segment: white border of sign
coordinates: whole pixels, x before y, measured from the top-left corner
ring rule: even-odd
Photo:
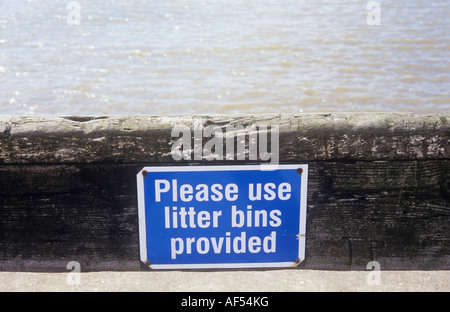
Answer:
[[[151,269],[192,269],[231,268],[259,268],[282,267],[295,267],[305,259],[306,225],[307,192],[308,176],[308,164],[298,165],[263,165],[231,165],[209,166],[152,166],[144,167],[137,175],[138,214],[139,220],[139,234],[140,256],[141,261],[148,264]],[[148,172],[185,172],[208,171],[227,171],[258,170],[258,166],[261,171],[280,170],[289,170],[301,168],[303,171],[301,175],[300,206],[299,246],[298,255],[299,262],[281,262],[259,263],[222,263],[188,264],[164,264],[156,265],[148,263],[147,254],[146,232],[144,186],[144,178],[142,174],[144,170]]]

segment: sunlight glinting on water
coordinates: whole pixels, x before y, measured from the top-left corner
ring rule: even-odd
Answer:
[[[180,0],[166,1],[132,0],[72,1],[79,5],[79,25],[68,25],[74,7],[67,8],[69,1],[19,0],[0,2],[0,102],[1,114],[156,114],[225,113],[288,113],[326,111],[385,111],[448,112],[450,108],[450,82],[449,71],[450,49],[450,7],[445,0],[429,1],[416,0],[380,1],[380,25],[369,25],[367,1],[263,1],[241,0],[220,1]]]

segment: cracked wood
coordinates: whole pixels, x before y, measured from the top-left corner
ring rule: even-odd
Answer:
[[[350,114],[318,114],[243,116],[177,116],[169,117],[147,116],[86,116],[60,117],[0,116],[0,270],[37,271],[65,271],[68,261],[80,261],[82,271],[111,270],[140,270],[138,228],[135,174],[145,165],[214,164],[231,164],[226,161],[192,161],[174,162],[170,155],[172,141],[171,130],[176,125],[192,126],[193,119],[201,117],[205,124],[229,125],[276,124],[280,126],[280,163],[309,163],[308,199],[306,235],[306,259],[300,266],[311,269],[364,270],[367,263],[373,260],[379,261],[382,269],[450,269],[449,219],[450,213],[450,163],[448,114],[424,114],[354,113]]]

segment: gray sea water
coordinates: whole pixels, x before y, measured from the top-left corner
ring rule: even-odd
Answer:
[[[295,0],[115,0],[75,1],[75,7],[66,0],[0,0],[0,114],[178,114],[201,113],[285,113],[327,111],[375,111],[450,112],[450,2],[446,0],[380,0],[380,26],[368,22],[368,1],[350,0],[305,1]],[[77,18],[81,25],[68,25]]]

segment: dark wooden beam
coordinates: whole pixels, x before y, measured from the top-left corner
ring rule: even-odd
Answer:
[[[206,165],[256,163],[249,161],[174,161],[170,153],[175,138],[170,135],[174,127],[193,127],[194,120],[223,127],[227,125],[277,125],[280,129],[280,163],[309,163],[309,174],[306,237],[306,259],[300,267],[312,269],[364,270],[369,261],[378,260],[382,270],[433,269],[450,269],[450,183],[449,114],[424,115],[379,113],[321,114],[232,116],[162,116],[54,117],[0,116],[0,270],[35,271],[66,271],[66,263],[78,260],[82,271],[111,270],[142,270],[139,255],[136,174],[144,165],[170,165],[201,164]]]

